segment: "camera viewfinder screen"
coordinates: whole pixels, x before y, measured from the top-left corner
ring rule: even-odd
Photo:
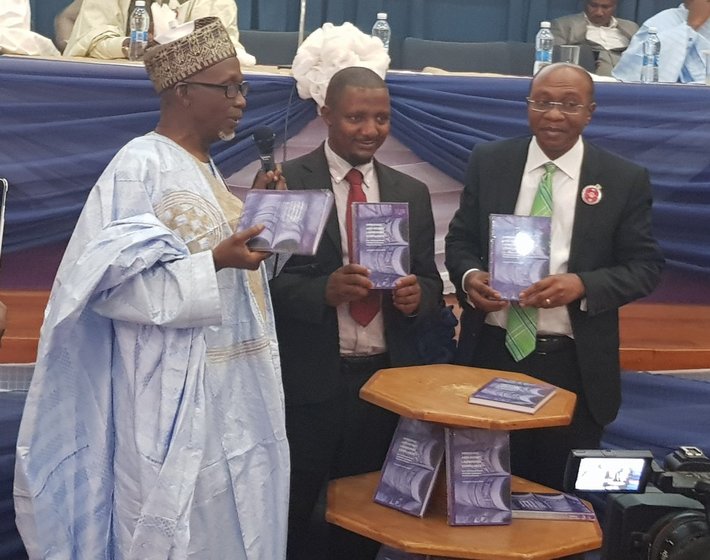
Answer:
[[[644,489],[639,489],[647,462],[644,458],[619,458],[585,457],[580,460],[577,478],[575,484],[575,489],[580,491],[597,492],[638,492]]]

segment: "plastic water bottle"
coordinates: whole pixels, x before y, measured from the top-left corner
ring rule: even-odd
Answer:
[[[533,71],[533,75],[537,74],[541,68],[552,63],[552,56],[554,40],[550,28],[551,26],[549,21],[541,21],[540,28],[536,36],[535,43],[535,59]]]
[[[130,32],[129,55],[129,60],[135,61],[142,60],[145,48],[148,41],[148,34],[150,19],[147,11],[145,7],[145,0],[136,0],[134,9],[130,18]]]
[[[391,34],[391,29],[387,20],[387,13],[381,12],[377,14],[377,19],[372,28],[371,35],[380,39],[388,52]]]
[[[649,27],[648,36],[643,44],[643,56],[641,78],[642,82],[650,83],[659,81],[659,60],[661,47],[661,43],[655,27]]]

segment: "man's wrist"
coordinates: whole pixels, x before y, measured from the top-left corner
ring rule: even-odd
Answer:
[[[129,58],[130,39],[131,38],[127,37],[122,41],[121,47],[124,58]]]

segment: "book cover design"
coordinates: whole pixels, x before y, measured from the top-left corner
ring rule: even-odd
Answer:
[[[525,216],[490,214],[489,270],[490,274],[490,286],[501,294],[503,300],[518,301],[520,292],[549,274],[551,227],[551,218],[541,216]]]
[[[327,190],[311,190],[283,191],[252,189],[246,195],[242,214],[237,231],[242,231],[256,224],[264,224],[265,228],[259,235],[252,238],[248,243],[250,249],[302,255],[315,255],[334,201],[332,192]]]
[[[409,221],[408,202],[384,202],[382,203],[356,203],[352,204],[353,220],[353,261],[367,267],[371,272],[370,278],[376,289],[392,289],[398,278],[408,275],[410,270]]]
[[[594,521],[596,517],[594,510],[576,496],[564,493],[543,493],[531,492],[527,493],[513,492],[511,498],[512,518],[542,519]]]
[[[446,558],[422,554],[406,552],[390,547],[386,545],[382,545],[379,550],[375,560],[454,560]]]
[[[532,414],[538,410],[555,394],[556,390],[554,386],[543,383],[533,383],[497,377],[489,381],[469,397],[469,403]]]
[[[392,439],[381,473],[381,477],[374,498],[375,502],[419,517],[423,516],[430,498],[444,453],[444,428],[439,424],[401,417]]]
[[[470,428],[445,428],[445,435],[447,482],[447,501],[448,523],[452,525],[492,525],[509,524],[511,520],[510,498],[511,490],[509,435],[507,431],[500,431]]]

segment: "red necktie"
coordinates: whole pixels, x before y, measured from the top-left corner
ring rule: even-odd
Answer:
[[[347,202],[346,215],[346,227],[348,242],[348,249],[350,262],[353,262],[353,239],[352,216],[352,204],[355,202],[368,202],[362,187],[363,174],[358,170],[353,168],[346,175],[346,179],[350,185]],[[349,307],[350,314],[355,321],[362,326],[367,326],[378,313],[380,306],[380,294],[375,290],[370,290],[367,296],[361,300],[350,302]]]

